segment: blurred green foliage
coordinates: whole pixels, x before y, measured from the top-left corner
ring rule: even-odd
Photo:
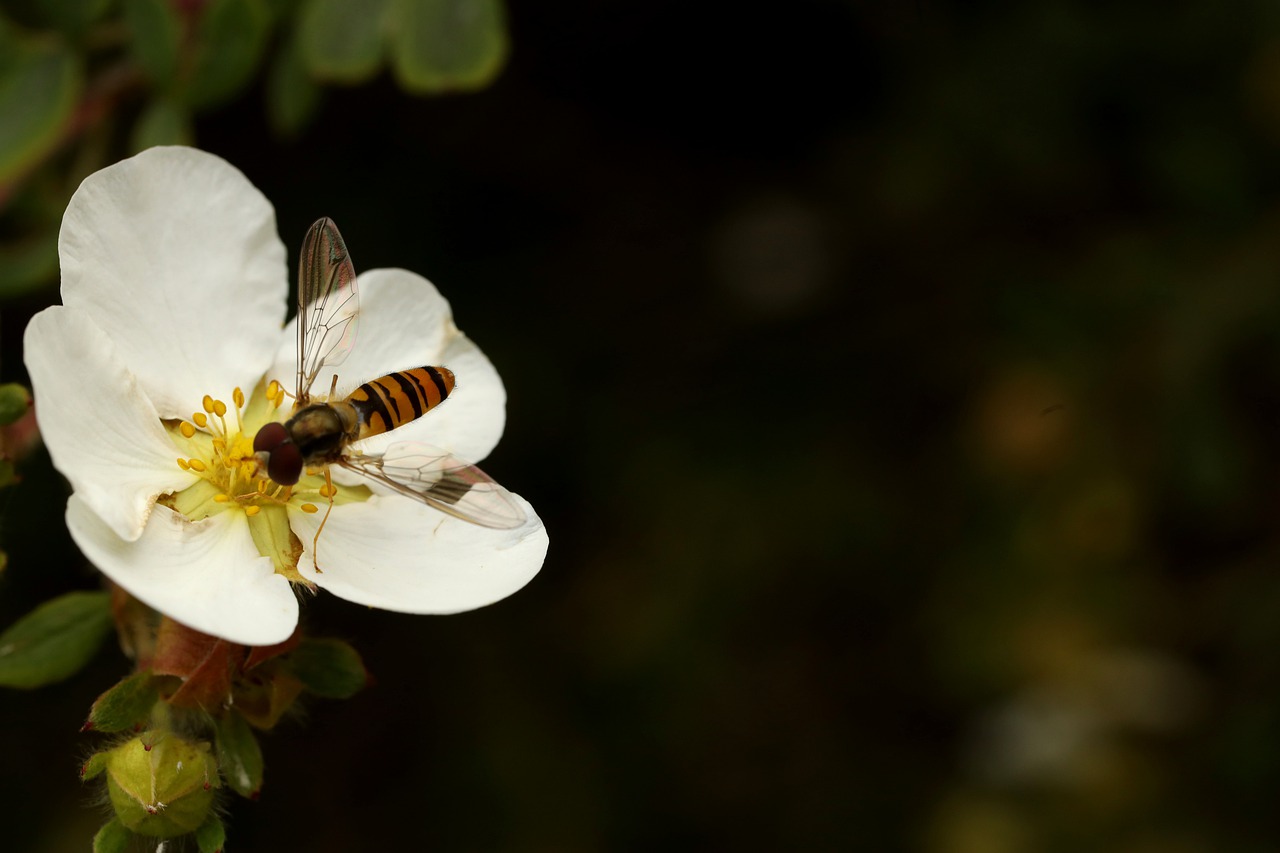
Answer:
[[[263,95],[273,129],[283,138],[297,137],[315,116],[326,84],[366,85],[388,62],[406,93],[425,95],[482,88],[494,80],[506,59],[507,37],[502,0],[401,0],[354,3],[325,0],[10,0],[0,3],[0,299],[51,283],[57,274],[56,236],[66,199],[84,176],[126,154],[156,145],[196,143],[196,119],[242,96],[261,78],[266,80]]]

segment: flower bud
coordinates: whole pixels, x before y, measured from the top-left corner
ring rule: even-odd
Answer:
[[[201,826],[210,814],[214,799],[214,789],[219,785],[216,762],[207,743],[190,742],[169,734],[144,733],[107,753],[106,765],[109,796],[117,817],[124,826],[140,835],[167,838],[189,833]]]

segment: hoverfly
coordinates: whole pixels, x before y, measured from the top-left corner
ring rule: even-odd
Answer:
[[[433,446],[412,441],[393,444],[382,454],[366,454],[351,447],[352,443],[407,425],[443,402],[454,389],[455,375],[444,366],[426,366],[394,372],[364,383],[343,399],[335,399],[338,376],[334,373],[329,395],[321,401],[312,398],[312,386],[323,369],[340,365],[352,350],[356,335],[359,307],[356,274],[342,237],[332,220],[324,217],[312,225],[303,242],[299,268],[297,298],[297,371],[292,415],[285,423],[269,422],[257,432],[252,446],[260,469],[277,485],[294,486],[306,470],[323,468],[331,512],[334,492],[329,466],[336,465],[457,518],[488,528],[512,529],[525,523],[525,515],[510,493],[475,466]]]

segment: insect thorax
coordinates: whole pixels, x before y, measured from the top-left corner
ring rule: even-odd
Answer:
[[[351,427],[354,423],[354,414],[344,419],[343,414],[335,405],[320,403],[299,410],[285,425],[293,441],[298,447],[307,466],[333,462],[341,457],[344,445],[353,438]]]

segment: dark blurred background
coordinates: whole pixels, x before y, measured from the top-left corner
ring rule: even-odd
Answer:
[[[320,214],[339,222],[359,269],[402,266],[435,280],[508,384],[508,432],[484,467],[533,502],[551,534],[543,572],[513,598],[475,613],[435,619],[374,612],[323,595],[305,609],[310,631],[353,641],[378,683],[348,702],[318,702],[264,738],[268,774],[260,802],[230,802],[228,850],[899,850],[932,853],[1273,851],[1279,847],[1280,711],[1280,8],[1271,3],[889,2],[701,3],[569,0],[509,6],[510,61],[483,92],[426,98],[406,94],[385,74],[358,89],[329,88],[312,125],[289,141],[270,130],[259,84],[195,122],[196,143],[236,164],[274,203],[290,254]],[[103,817],[75,770],[97,741],[76,733],[91,699],[128,669],[114,648],[66,684],[0,696],[0,811],[14,850],[84,850]],[[0,538],[11,559],[0,584],[4,624],[57,593],[97,583],[61,523],[66,490],[41,451],[23,463],[24,482],[1,496]],[[22,381],[20,333],[31,313],[58,298],[50,286],[4,304],[2,379]]]

